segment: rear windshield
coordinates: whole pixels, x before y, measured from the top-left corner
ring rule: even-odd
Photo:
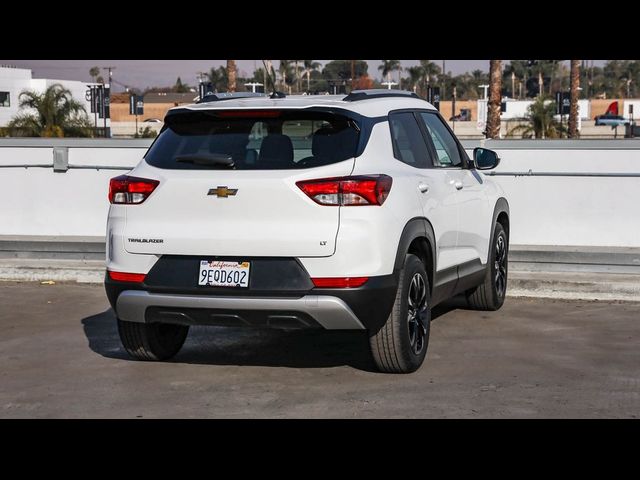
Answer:
[[[328,112],[314,112],[275,110],[239,111],[227,111],[188,112],[171,115],[166,118],[165,128],[144,157],[150,165],[165,169],[249,169],[268,170],[308,168],[340,162],[355,156],[359,139],[359,128],[353,119]]]

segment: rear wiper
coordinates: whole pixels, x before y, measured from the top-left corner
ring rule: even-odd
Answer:
[[[196,165],[209,166],[218,166],[228,168],[234,168],[235,166],[232,156],[225,154],[217,154],[213,153],[211,154],[190,154],[177,156],[175,159],[177,162],[192,163]]]

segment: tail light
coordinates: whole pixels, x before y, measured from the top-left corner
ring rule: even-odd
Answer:
[[[122,272],[108,271],[109,278],[115,281],[137,283],[142,283],[147,275],[145,274]]]
[[[334,206],[349,206],[382,205],[388,196],[392,185],[392,178],[386,175],[370,175],[368,176],[356,176],[300,181],[295,184],[315,202],[321,205]]]
[[[123,175],[110,179],[109,192],[109,201],[113,204],[139,204],[145,201],[148,197],[155,189],[160,184],[158,180],[147,179]]]
[[[368,281],[368,277],[336,277],[330,278],[326,277],[324,278],[313,278],[311,279],[315,287],[324,288],[350,288],[359,287]]]

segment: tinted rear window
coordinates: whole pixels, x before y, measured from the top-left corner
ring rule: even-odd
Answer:
[[[325,112],[316,112],[270,110],[253,112],[241,111],[215,111],[178,113],[167,117],[164,129],[146,154],[145,159],[151,165],[166,169],[195,169],[228,168],[228,166],[204,165],[199,161],[184,161],[184,158],[232,158],[234,169],[256,169],[263,170],[307,168],[335,163],[354,157],[358,146],[359,134],[353,120],[341,115]]]

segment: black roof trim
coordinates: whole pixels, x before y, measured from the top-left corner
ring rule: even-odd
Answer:
[[[393,97],[408,98],[414,98],[421,99],[416,93],[408,91],[400,90],[368,89],[370,90],[355,90],[342,99],[349,102],[378,98]]]
[[[266,97],[266,95],[262,93],[244,92],[238,92],[234,93],[218,93],[205,95],[203,98],[196,102],[197,104],[219,101],[236,99],[247,98],[253,98],[257,97],[262,98]]]

